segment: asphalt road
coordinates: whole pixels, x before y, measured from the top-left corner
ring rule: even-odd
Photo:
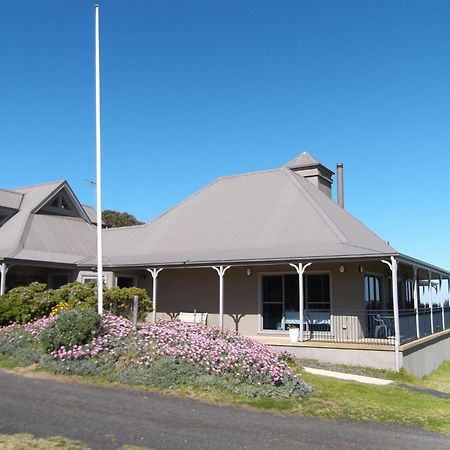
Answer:
[[[279,415],[236,408],[212,405],[192,400],[159,395],[128,389],[109,388],[72,382],[63,382],[22,376],[0,370],[0,433],[10,434],[19,432],[30,433],[39,437],[58,435],[81,440],[95,449],[115,449],[125,444],[145,446],[159,450],[194,449],[402,449],[436,449],[450,449],[450,437],[429,433],[410,427],[327,421],[292,415]]]

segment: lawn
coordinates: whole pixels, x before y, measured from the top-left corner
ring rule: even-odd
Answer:
[[[58,374],[74,376],[79,380],[116,386],[131,385],[135,388],[219,403],[269,410],[278,413],[291,413],[325,418],[413,425],[428,430],[450,434],[450,400],[407,389],[403,384],[450,392],[450,362],[443,365],[431,375],[422,379],[412,377],[407,374],[352,367],[332,367],[349,372],[361,373],[397,380],[396,384],[388,386],[375,386],[317,376],[303,372],[301,362],[256,342],[227,331],[177,323],[144,324],[136,334],[128,321],[108,315],[86,328],[86,316],[80,326],[74,318],[86,313],[73,312],[59,315],[54,319],[0,329],[0,366],[8,369],[35,363],[24,370],[29,374],[36,370],[45,370]],[[61,339],[78,340],[84,335],[89,337],[75,344],[63,345]],[[90,333],[91,327],[98,327],[98,335]],[[89,320],[97,320],[89,313]],[[315,364],[309,360],[308,366]]]
[[[0,448],[3,450],[26,450],[30,449],[43,450],[93,450],[79,441],[72,440],[59,436],[54,436],[47,438],[37,438],[29,434],[11,434],[13,435],[0,434]],[[124,445],[117,450],[153,450],[148,448],[143,447]]]

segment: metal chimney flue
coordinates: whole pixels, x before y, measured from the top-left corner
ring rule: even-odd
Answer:
[[[343,163],[337,163],[337,172],[336,170],[337,176],[337,202],[343,209],[344,207],[344,191],[343,170]]]

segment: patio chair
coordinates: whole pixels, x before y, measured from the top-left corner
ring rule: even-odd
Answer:
[[[388,326],[385,320],[378,314],[373,317],[373,318],[375,326],[374,333],[374,337],[377,338],[387,338],[388,336]]]

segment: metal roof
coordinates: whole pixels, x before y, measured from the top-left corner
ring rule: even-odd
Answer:
[[[346,257],[360,257],[394,255],[397,251],[303,178],[286,168],[220,178],[143,227],[104,230],[104,249],[105,263],[112,265],[149,265],[192,264],[222,261],[258,261],[267,260]]]
[[[16,260],[47,261],[54,263],[66,263],[75,264],[95,254],[96,243],[95,228],[87,219],[87,215],[65,181],[54,182],[15,189],[13,192],[20,194],[22,198],[19,211],[0,227],[0,258],[12,258]],[[65,217],[56,215],[38,214],[40,208],[44,205],[57,193],[64,189],[73,198],[77,208],[80,212],[80,217]]]
[[[104,262],[106,267],[190,266],[224,263],[238,264],[317,260],[378,259],[397,256],[402,260],[447,274],[448,272],[401,254],[300,175],[285,166],[283,168],[220,178],[145,225],[103,230]],[[84,267],[96,265],[96,229],[85,212],[92,213],[87,207],[82,207],[65,180],[13,190],[21,196],[20,210],[0,227],[0,258],[33,263],[70,264]],[[80,211],[80,217],[39,214],[39,209],[62,189],[66,189]],[[305,164],[311,161],[309,153],[299,157]]]
[[[17,192],[0,189],[0,207],[2,207],[16,210],[19,209],[23,194]]]

